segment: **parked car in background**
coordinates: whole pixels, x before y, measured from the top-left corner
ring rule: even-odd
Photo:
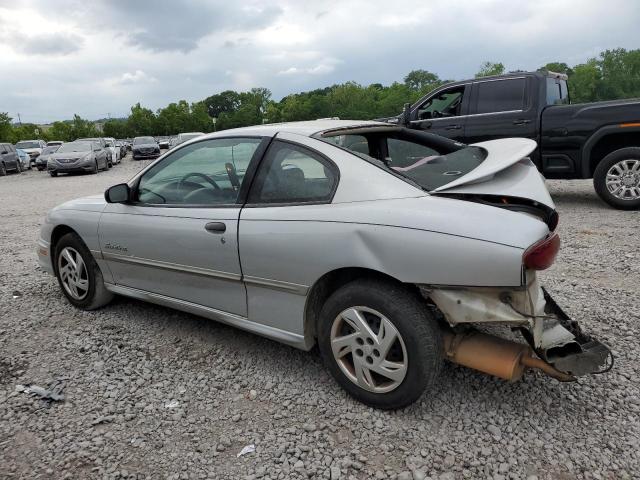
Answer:
[[[20,173],[22,172],[22,165],[18,155],[16,149],[12,144],[8,143],[0,143],[0,176],[4,176],[10,171],[14,171]]]
[[[113,166],[113,155],[111,149],[107,145],[105,139],[102,137],[93,137],[91,138],[82,138],[77,140],[83,141],[96,142],[100,147],[100,148],[105,150],[109,169]]]
[[[535,140],[539,146],[531,155],[531,159],[547,179],[585,179],[592,178],[596,192],[607,204],[619,209],[640,209],[640,99],[607,101],[583,104],[570,104],[566,75],[549,72],[524,72],[505,75],[479,78],[446,84],[417,101],[403,115],[387,120],[407,125],[412,128],[442,135],[464,143],[472,143],[506,137],[523,137]]]
[[[543,179],[528,157],[536,147],[534,140],[518,138],[489,141],[469,146],[431,134],[378,122],[325,120],[240,128],[208,135],[172,150],[125,183],[108,188],[104,195],[70,201],[50,211],[42,227],[37,251],[42,268],[56,276],[62,292],[75,307],[90,310],[106,305],[116,293],[209,317],[305,350],[317,344],[328,370],[342,387],[359,400],[377,408],[399,408],[414,402],[426,390],[430,392],[445,359],[509,380],[519,379],[527,368],[537,368],[559,380],[568,381],[612,367],[610,349],[581,331],[540,285],[537,272],[552,266],[559,249],[558,216]],[[514,331],[523,332],[522,343],[507,339]],[[479,330],[491,324],[491,334]]]
[[[133,159],[135,160],[147,158],[157,158],[160,154],[160,148],[154,137],[148,136],[143,136],[139,137],[135,137],[133,141],[132,148]]]
[[[110,137],[104,137],[106,147],[110,150],[113,164],[120,164],[121,155],[120,148],[116,144],[115,138]]]
[[[63,144],[65,142],[61,141],[49,141],[48,143],[47,141],[47,146],[59,146]]]
[[[31,161],[31,157],[25,152],[21,149],[16,149],[16,152],[18,156],[21,163],[21,167],[23,171],[25,170],[29,170],[32,168]],[[37,162],[40,157],[39,156],[37,160],[36,158],[36,164]]]
[[[173,147],[175,147],[187,141],[200,136],[204,135],[204,133],[200,132],[190,132],[188,133],[182,133],[178,134],[174,143]]]
[[[43,140],[38,139],[36,140],[26,140],[16,143],[15,148],[20,148],[30,156],[32,164],[35,163],[35,159],[39,156],[46,144]]]
[[[52,177],[56,177],[61,173],[80,173],[84,172],[97,174],[99,170],[107,170],[109,167],[108,150],[103,147],[99,142],[87,140],[76,140],[76,141],[64,143],[55,153],[51,154],[47,164],[47,170]]]
[[[124,141],[120,140],[116,140],[116,145],[120,150],[120,156],[122,160],[126,155],[127,153],[127,149],[126,144]]]
[[[54,153],[60,148],[62,144],[55,144],[50,146],[46,146],[36,160],[35,165],[37,170],[41,171],[46,169],[49,158]]]
[[[167,138],[163,138],[158,141],[158,143],[160,148],[163,149],[168,149],[169,147],[169,139]]]

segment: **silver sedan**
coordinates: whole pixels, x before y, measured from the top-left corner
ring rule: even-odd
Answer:
[[[307,122],[257,126],[200,136],[169,151],[126,183],[113,186],[102,195],[75,200],[56,207],[47,215],[37,248],[41,266],[57,277],[63,294],[77,308],[94,309],[107,305],[115,294],[136,298],[217,320],[305,350],[317,345],[330,373],[353,397],[378,408],[398,408],[410,404],[435,382],[444,359],[508,380],[518,380],[527,368],[536,368],[563,382],[612,367],[610,349],[580,330],[539,284],[536,272],[550,267],[559,249],[558,216],[543,180],[528,156],[537,145],[529,139],[503,139],[468,146],[429,134],[377,122],[320,120]],[[522,343],[482,332],[489,323],[521,331]]]

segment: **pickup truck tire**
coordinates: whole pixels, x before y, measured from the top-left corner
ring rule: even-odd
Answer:
[[[597,193],[605,202],[615,208],[625,210],[640,209],[640,147],[627,147],[614,151],[603,158],[596,167],[593,178],[594,186]]]
[[[444,359],[442,338],[438,324],[417,294],[396,283],[372,279],[352,281],[333,293],[322,307],[318,321],[318,344],[323,361],[333,377],[354,398],[372,407],[383,409],[396,409],[404,407],[414,402],[435,383]]]

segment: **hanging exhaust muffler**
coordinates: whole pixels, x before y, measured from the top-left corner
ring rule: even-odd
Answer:
[[[472,330],[462,333],[455,334],[449,331],[443,331],[444,346],[446,358],[450,361],[512,382],[520,379],[526,368],[536,368],[541,370],[546,374],[560,381],[575,381],[574,376],[561,372],[542,360],[533,357],[531,348],[526,345],[514,342],[495,336]]]

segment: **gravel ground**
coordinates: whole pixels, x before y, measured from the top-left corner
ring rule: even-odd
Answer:
[[[328,377],[316,352],[306,353],[194,316],[123,298],[96,312],[80,312],[66,303],[54,279],[36,268],[35,245],[40,222],[48,209],[67,199],[103,191],[105,187],[127,179],[141,166],[128,159],[108,172],[93,175],[52,178],[37,170],[0,179],[0,478],[357,478],[441,479],[474,478],[515,479],[640,478],[640,349],[637,342],[640,331],[640,212],[612,211],[597,199],[589,181],[547,182],[560,210],[563,248],[555,266],[542,274],[543,281],[566,311],[613,349],[618,361],[612,372],[565,385],[531,372],[521,383],[511,384],[447,364],[438,387],[409,408],[394,412],[375,411],[352,400]],[[49,403],[16,390],[16,385],[35,384],[45,387],[62,378],[66,402]],[[238,458],[241,448],[254,443],[256,451]]]

